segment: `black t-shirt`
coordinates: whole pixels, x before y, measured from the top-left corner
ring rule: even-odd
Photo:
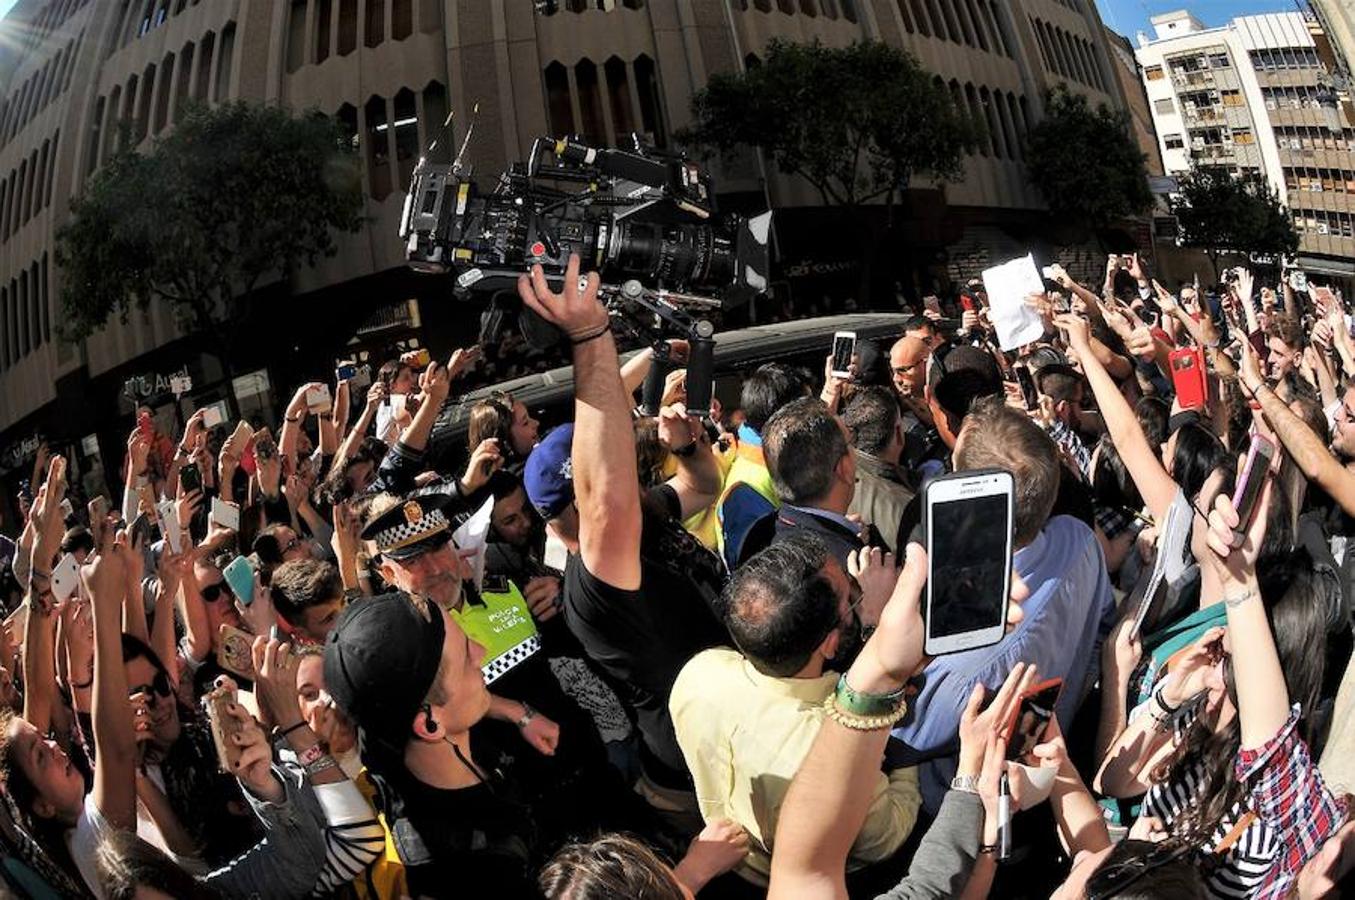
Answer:
[[[531,810],[523,802],[512,779],[503,772],[513,763],[488,742],[472,735],[474,762],[489,780],[461,789],[438,789],[403,775],[392,786],[399,795],[398,812],[394,817],[382,804],[391,823],[392,839],[403,863],[411,897],[492,897],[498,900],[541,897],[535,883],[538,839]],[[378,783],[378,794],[384,793],[386,785]]]
[[[698,651],[731,642],[716,610],[726,576],[721,561],[680,526],[680,505],[673,489],[662,485],[651,490],[643,507],[641,546],[641,586],[639,591],[619,590],[589,573],[578,556],[571,556],[566,570],[564,591],[568,625],[591,658],[605,671],[622,701],[633,709],[643,740],[642,759],[651,778],[668,788],[690,788],[690,780],[667,707],[671,688],[680,670]]]

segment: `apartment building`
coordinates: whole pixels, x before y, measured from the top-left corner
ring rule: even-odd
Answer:
[[[1223,27],[1207,28],[1189,12],[1179,11],[1152,18],[1157,37],[1150,41],[1141,35],[1138,55],[1167,174],[1181,175],[1195,166],[1221,167],[1240,175],[1263,178],[1290,208],[1300,239],[1299,265],[1312,272],[1341,278],[1355,274],[1355,135],[1349,113],[1338,100],[1330,70],[1319,51],[1320,27],[1315,19],[1297,12],[1238,17]]]
[[[1044,225],[1044,204],[1024,176],[1022,139],[1042,115],[1042,95],[1057,82],[1119,109],[1124,103],[1093,0],[571,0],[539,4],[525,0],[20,0],[0,25],[11,38],[0,42],[0,491],[23,475],[39,438],[67,449],[91,491],[115,471],[135,405],[147,405],[168,429],[188,410],[232,396],[245,413],[268,422],[276,416],[282,388],[324,371],[336,356],[409,338],[440,346],[465,336],[479,312],[449,299],[448,282],[407,270],[395,228],[416,161],[451,111],[455,120],[444,140],[460,142],[475,119],[470,157],[483,178],[524,157],[536,136],[572,133],[612,145],[632,131],[663,148],[690,119],[690,98],[714,74],[756,64],[771,38],[841,45],[868,38],[910,49],[962,105],[987,124],[987,139],[967,163],[966,178],[942,192],[919,184],[905,231],[914,255],[900,264],[958,278],[1017,248]],[[126,139],[141,148],[170,131],[190,103],[218,104],[235,99],[325,111],[343,123],[361,153],[367,224],[359,233],[341,236],[337,255],[277,286],[241,328],[254,338],[235,347],[229,379],[201,336],[185,332],[165,307],[134,315],[73,346],[58,339],[62,274],[53,261],[53,242],[72,200]],[[718,172],[725,196],[771,202],[789,216],[820,201],[807,187],[757,166],[751,154]],[[788,227],[786,248],[814,268],[809,241],[796,244]],[[176,375],[188,375],[193,387],[179,396],[170,390]]]

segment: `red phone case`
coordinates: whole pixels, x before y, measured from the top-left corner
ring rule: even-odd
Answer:
[[[1027,699],[1037,696],[1052,688],[1058,688],[1055,704],[1063,686],[1063,679],[1055,677],[1035,684],[1021,694],[1012,710],[1004,731],[1010,747],[1012,742],[1016,739],[1015,731],[1023,704]],[[1048,725],[1047,720],[1037,741],[1037,744],[1043,741]]]
[[[1178,401],[1183,409],[1202,409],[1206,406],[1208,397],[1204,354],[1202,348],[1183,348],[1170,352],[1169,359],[1173,381]]]

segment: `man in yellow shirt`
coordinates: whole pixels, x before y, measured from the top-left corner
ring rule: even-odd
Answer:
[[[750,837],[750,852],[736,871],[753,884],[766,886],[777,819],[786,790],[814,740],[825,715],[824,702],[833,692],[839,676],[862,645],[861,625],[850,599],[850,579],[822,541],[812,536],[794,535],[762,551],[737,572],[727,591],[726,625],[741,651],[716,647],[697,654],[681,669],[668,702],[678,742],[694,780],[700,811],[707,823],[724,817],[744,826]],[[915,770],[901,769],[879,775],[869,815],[853,846],[848,865],[849,871],[891,858],[910,835],[921,801]]]

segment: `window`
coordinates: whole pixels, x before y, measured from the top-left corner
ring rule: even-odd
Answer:
[[[439,82],[434,81],[429,83],[422,93],[423,105],[423,115],[421,119],[422,132],[421,136],[422,146],[426,147],[434,136],[441,133],[447,117],[447,95],[445,87]]]
[[[547,98],[547,109],[549,126],[552,136],[561,137],[574,133],[575,128],[567,69],[557,61],[547,66],[544,72],[544,76]]]
[[[155,114],[153,126],[153,133],[158,134],[164,129],[167,123],[169,109],[170,89],[173,82],[173,76],[175,61],[175,56],[171,53],[164,58],[161,65],[161,82],[155,105]]]
[[[333,7],[332,0],[319,0],[317,8],[317,16],[314,55],[314,61],[318,64],[327,59],[330,53],[331,30],[333,15]]]
[[[44,252],[42,259],[40,274],[41,278],[40,297],[42,328],[42,337],[44,342],[49,342],[51,338],[50,327],[50,311],[48,287],[49,272],[48,257]]]
[[[145,69],[140,87],[140,98],[135,117],[135,126],[133,146],[137,145],[146,137],[150,122],[152,100],[156,77],[156,68],[153,64]]]
[[[228,98],[231,92],[230,84],[233,66],[233,47],[235,35],[235,23],[229,23],[222,32],[220,51],[218,55],[218,69],[214,100],[220,102]]]
[[[202,39],[200,46],[201,59],[198,71],[198,77],[193,93],[193,98],[199,102],[208,102],[208,96],[212,66],[214,60],[215,36],[212,32],[208,32]]]
[[[1163,68],[1161,65],[1148,66],[1144,71],[1146,80],[1153,81],[1162,80],[1165,76]]]
[[[288,22],[286,68],[288,73],[295,73],[305,63],[305,47],[307,8],[307,0],[292,0],[290,10]]]
[[[401,190],[408,190],[413,170],[419,154],[419,134],[414,92],[406,88],[399,91],[394,98],[394,122],[397,165]]]
[[[654,62],[646,55],[642,54],[636,58],[633,68],[639,97],[642,127],[650,141],[657,147],[666,147],[667,139],[661,95]]]
[[[597,68],[591,60],[585,59],[575,65],[574,72],[581,121],[580,128],[587,141],[596,146],[606,145],[607,139],[602,109]]]
[[[90,127],[88,144],[86,150],[86,160],[85,175],[87,176],[93,172],[98,162],[103,119],[106,105],[106,98],[100,96],[96,102],[93,116]],[[0,207],[3,207],[3,199],[0,195]]]
[[[1248,128],[1232,129],[1233,141],[1238,144],[1254,144],[1255,140],[1253,132]]]
[[[337,52],[339,56],[347,56],[356,49],[357,39],[357,0],[339,0],[339,14]]]
[[[30,314],[30,328],[32,335],[32,344],[35,351],[42,343],[42,326],[43,312],[40,291],[40,283],[38,267],[36,261],[30,267],[28,274],[31,309]]]
[[[1154,103],[1155,112],[1160,115],[1170,115],[1176,112],[1174,101],[1171,97],[1156,100]]]
[[[413,30],[413,15],[412,0],[392,0],[392,13],[391,36],[392,40],[402,40],[409,37]]]
[[[1221,98],[1222,104],[1226,107],[1240,107],[1246,105],[1240,90],[1230,89],[1221,90]]]
[[[621,144],[622,138],[635,130],[634,114],[631,101],[629,76],[626,65],[619,57],[613,56],[604,63],[604,75],[607,87],[608,103],[617,143]]]
[[[1226,68],[1230,67],[1229,55],[1225,52],[1219,53],[1211,53],[1209,59],[1209,63],[1212,68]]]
[[[1170,150],[1174,149],[1178,150],[1184,148],[1183,137],[1179,134],[1170,134],[1164,136],[1164,144],[1166,148]]]
[[[378,46],[384,41],[384,0],[366,0],[365,36],[364,41],[365,46],[370,48]]]
[[[365,107],[366,125],[366,136],[370,193],[374,199],[382,200],[391,192],[391,182],[389,160],[389,148],[386,106],[385,98],[374,96],[369,99]]]
[[[194,45],[190,42],[184,46],[179,55],[179,65],[177,71],[177,84],[172,115],[173,120],[177,122],[181,116],[191,88],[190,80],[195,50]]]
[[[61,134],[58,129],[52,138],[51,149],[44,188],[43,207],[50,206],[52,191],[57,165],[57,153]]]

